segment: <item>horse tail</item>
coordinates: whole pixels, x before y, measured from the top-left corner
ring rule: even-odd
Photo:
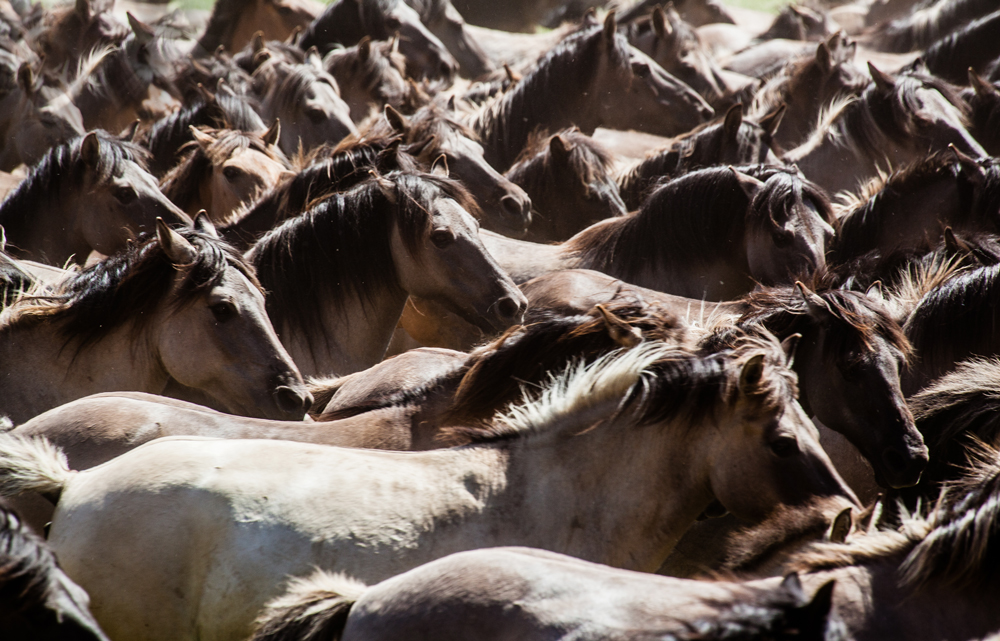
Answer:
[[[332,574],[318,569],[314,574],[305,579],[294,579],[285,594],[267,604],[256,622],[254,634],[249,641],[339,641],[346,625],[351,608],[367,588],[365,584],[341,574]]]
[[[64,487],[75,473],[69,468],[65,454],[57,447],[42,437],[25,437],[8,434],[0,434],[0,497],[11,497],[27,491],[35,491],[56,504]]]

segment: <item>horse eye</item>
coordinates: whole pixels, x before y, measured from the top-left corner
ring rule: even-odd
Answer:
[[[633,73],[637,76],[641,78],[647,78],[650,74],[650,66],[646,63],[633,63],[632,67]]]
[[[230,300],[210,305],[210,309],[214,316],[217,322],[222,323],[229,320],[237,315],[237,311],[235,306]]]
[[[115,197],[121,204],[126,205],[131,203],[137,199],[137,195],[132,187],[121,187],[115,191]]]
[[[285,16],[292,14],[293,10],[291,7],[285,5],[277,6],[277,10],[280,15]]]
[[[453,243],[456,239],[451,230],[442,229],[433,231],[430,235],[430,239],[435,246],[439,248],[443,248]]]
[[[770,442],[769,446],[773,453],[780,458],[787,458],[799,452],[798,444],[795,438],[787,436],[781,436]]]
[[[230,181],[234,181],[241,177],[243,173],[239,168],[231,166],[227,166],[223,168],[223,174],[226,179]]]
[[[326,113],[322,109],[314,108],[309,108],[305,110],[307,116],[314,124],[318,124],[326,120]]]
[[[386,17],[385,24],[386,28],[391,31],[398,30],[402,26],[400,20],[394,17]]]
[[[773,234],[773,241],[776,247],[781,248],[785,248],[792,244],[794,238],[793,234],[783,229],[778,229]]]

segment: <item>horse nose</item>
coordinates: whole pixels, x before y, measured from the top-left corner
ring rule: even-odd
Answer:
[[[882,461],[886,469],[885,480],[892,488],[910,487],[917,484],[928,461],[926,452],[901,451],[895,448],[886,448],[882,454]]]
[[[507,296],[498,301],[496,308],[498,317],[509,325],[519,324],[523,319],[527,306],[526,301],[522,296],[520,300]]]
[[[295,420],[301,420],[313,404],[313,396],[307,391],[301,392],[291,387],[285,386],[280,386],[274,390],[272,395],[277,406],[280,412]]]
[[[452,80],[457,73],[458,69],[457,62],[453,62],[448,60],[443,60],[440,64],[440,72],[442,77],[447,80]]]
[[[501,198],[501,210],[503,215],[517,221],[523,221],[526,226],[530,221],[531,213],[530,215],[531,204],[530,200],[525,193],[523,199],[513,195],[507,195]]]

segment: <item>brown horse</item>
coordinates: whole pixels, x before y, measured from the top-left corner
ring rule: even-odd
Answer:
[[[215,237],[209,222],[199,216],[196,230],[174,231],[158,220],[156,234],[140,236],[128,249],[66,279],[51,293],[23,299],[3,311],[0,348],[3,375],[0,379],[0,411],[17,423],[70,400],[101,391],[122,390],[161,392],[171,377],[186,386],[202,390],[230,411],[272,418],[302,418],[312,401],[304,387],[301,376],[278,341],[264,311],[263,297],[249,264]]]
[[[297,28],[304,28],[320,13],[321,6],[309,0],[219,0],[215,3],[204,34],[197,40],[201,55],[210,55],[220,46],[230,52],[238,51],[251,42],[252,38],[256,32],[261,31],[265,40],[285,40]]]
[[[287,158],[275,145],[280,135],[280,123],[276,122],[269,130],[256,133],[247,133],[230,129],[192,129],[194,141],[181,149],[183,154],[177,166],[163,177],[160,187],[165,196],[190,215],[194,215],[200,210],[206,210],[213,223],[220,225],[226,223],[241,206],[252,201],[282,180],[293,175]]]
[[[405,61],[396,50],[398,41],[373,41],[366,36],[357,45],[344,49],[335,49],[324,57],[324,67],[338,82],[341,96],[350,107],[351,117],[354,122],[360,123],[370,116],[373,110],[381,110],[388,105],[405,112],[412,112],[417,105],[410,103],[416,92],[405,76]]]
[[[147,155],[142,148],[98,130],[55,147],[30,171],[29,175],[0,205],[0,223],[7,232],[8,250],[15,256],[45,261],[60,266],[72,259],[82,264],[93,250],[109,256],[122,249],[128,239],[152,230],[158,216],[173,224],[191,224],[191,219],[161,193],[154,178],[145,170]],[[53,234],[52,229],[64,229],[65,233]]]
[[[598,143],[575,128],[562,130],[552,135],[540,132],[530,137],[520,158],[505,174],[507,178],[524,189],[531,199],[534,210],[525,240],[542,243],[564,241],[591,225],[605,219],[627,214],[627,208],[620,195],[613,173],[613,156]]]
[[[32,165],[39,161],[51,147],[60,144],[85,133],[82,115],[65,93],[66,87],[51,87],[43,84],[43,76],[34,74],[32,65],[22,61],[16,72],[16,84],[8,89],[0,99],[0,171],[10,171],[21,164]]]

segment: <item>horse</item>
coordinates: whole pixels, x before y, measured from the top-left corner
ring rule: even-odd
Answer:
[[[873,178],[857,196],[844,198],[844,205],[838,213],[835,237],[827,259],[832,263],[845,263],[875,249],[884,257],[897,250],[935,243],[942,238],[946,228],[951,228],[953,233],[1000,233],[1000,167],[993,159],[974,160],[956,150],[933,153],[886,175]]]
[[[962,91],[963,98],[968,102],[970,109],[970,133],[979,141],[991,157],[1000,154],[1000,137],[997,133],[1000,122],[1000,90],[989,81],[982,77],[973,70],[969,74],[969,84],[971,88]]]
[[[714,108],[727,98],[727,84],[721,69],[702,44],[695,30],[679,16],[674,7],[668,5],[666,9],[655,7],[647,20],[636,20],[627,24],[625,32],[630,44],[647,55],[665,70],[695,90]]]
[[[35,259],[61,266],[71,259],[82,264],[93,250],[107,256],[123,248],[128,240],[140,233],[152,231],[157,217],[174,224],[191,224],[191,218],[167,199],[159,190],[156,181],[146,170],[147,153],[140,147],[98,130],[52,148],[30,171],[28,175],[0,205],[0,223],[7,232],[8,251],[17,257]],[[51,233],[53,229],[66,230],[58,234]]]
[[[246,97],[221,92],[189,102],[177,111],[156,121],[147,129],[139,128],[134,140],[150,151],[149,171],[159,179],[176,165],[181,147],[194,140],[192,127],[204,127],[220,129],[233,129],[245,132],[256,132],[268,129]]]
[[[261,118],[269,122],[281,121],[282,125],[278,146],[289,157],[302,149],[307,151],[324,143],[333,144],[356,132],[357,128],[350,118],[350,109],[340,96],[336,81],[323,69],[322,62],[317,55],[309,55],[303,64],[289,64],[277,58],[264,61],[252,74],[253,91],[260,101],[259,111]]]
[[[564,241],[590,225],[611,217],[622,216],[628,213],[612,173],[614,161],[612,155],[595,141],[575,128],[569,128],[550,135],[540,132],[530,137],[520,157],[506,173],[506,177],[524,190],[531,200],[534,210],[525,240],[542,243]]]
[[[129,27],[111,12],[111,4],[103,0],[77,0],[72,6],[68,4],[45,11],[38,29],[38,33],[34,35],[35,47],[43,58],[46,69],[57,70],[64,67],[72,71],[77,61],[83,56],[100,47],[119,45],[129,33]]]
[[[279,182],[293,175],[289,161],[275,145],[280,136],[280,122],[276,122],[265,132],[249,133],[228,129],[192,129],[194,141],[181,149],[183,154],[178,165],[162,178],[160,187],[165,196],[191,216],[204,209],[214,224],[221,225],[227,222],[243,203],[248,203]]]
[[[221,0],[214,3],[205,31],[197,41],[199,53],[203,55],[210,55],[220,47],[229,52],[237,52],[249,43],[256,32],[261,31],[265,40],[283,40],[290,36],[297,28],[305,28],[319,15],[320,7],[308,0]]]
[[[515,237],[523,236],[531,221],[531,202],[524,190],[500,174],[487,160],[484,148],[475,132],[460,121],[456,113],[447,106],[435,101],[423,107],[410,116],[404,116],[388,105],[384,111],[384,117],[375,120],[358,135],[360,140],[386,145],[396,136],[400,137],[406,151],[418,159],[427,170],[442,154],[450,173],[460,180],[476,199],[483,214],[482,222],[487,229]]]
[[[845,95],[860,95],[870,79],[853,64],[857,45],[840,34],[836,34],[825,41],[818,44],[814,55],[791,63],[765,83],[754,96],[748,113],[749,119],[758,121],[782,105],[786,107],[780,126],[772,134],[772,144],[782,150],[793,149],[803,142],[813,130],[825,107]]]
[[[633,129],[659,135],[676,135],[708,119],[714,111],[695,91],[666,72],[648,56],[630,46],[626,38],[619,31],[612,11],[602,25],[584,29],[565,38],[538,62],[537,66],[511,90],[472,116],[470,126],[480,137],[490,164],[502,171],[508,169],[521,152],[533,130],[539,127],[556,130],[575,125],[588,136],[599,126],[626,130]]]
[[[466,447],[411,454],[342,449],[277,441],[239,441],[172,438],[150,443],[89,471],[71,473],[47,446],[7,436],[3,441],[4,495],[39,489],[60,496],[49,539],[67,570],[91,594],[94,615],[112,636],[155,638],[244,638],[259,608],[279,593],[281,580],[319,568],[345,572],[365,582],[379,581],[455,551],[498,545],[531,545],[626,569],[656,569],[680,533],[715,501],[744,518],[759,519],[777,503],[799,503],[819,494],[852,497],[816,443],[813,430],[793,400],[794,380],[778,342],[751,340],[736,350],[703,358],[654,343],[643,344],[556,377],[539,400],[512,409],[486,429],[469,428],[473,443]],[[202,564],[204,545],[213,549],[213,565]],[[112,532],[120,544],[111,549],[105,544]],[[587,522],[590,536],[573,536]],[[294,490],[288,483],[288,470],[295,470]],[[161,604],[155,610],[138,606],[151,601]],[[522,500],[529,487],[535,496],[530,503]],[[351,492],[347,501],[329,489]],[[262,553],[246,557],[248,545]],[[537,493],[542,477],[549,491]],[[88,549],[99,543],[100,556]]]
[[[723,117],[700,126],[674,139],[668,147],[647,153],[646,158],[632,164],[621,171],[618,178],[618,188],[629,210],[637,209],[654,186],[663,178],[674,178],[699,168],[720,165],[782,164],[772,148],[772,137],[783,119],[783,109],[779,108],[761,119],[759,124],[743,118],[742,104],[736,104],[728,109]]]
[[[995,9],[995,5],[987,0],[953,0],[946,2],[923,3],[913,11],[899,18],[884,21],[873,30],[869,38],[870,45],[882,51],[901,53],[922,50],[972,21],[989,13]]]
[[[54,555],[43,540],[28,529],[16,513],[4,506],[0,506],[0,603],[0,630],[8,641],[109,641],[89,611],[89,599],[86,593],[62,571]]]
[[[346,47],[356,45],[365,36],[378,40],[388,40],[398,32],[400,51],[407,60],[408,74],[415,78],[442,78],[450,81],[458,69],[458,63],[439,40],[424,25],[416,11],[401,0],[335,0],[302,33],[298,44],[304,51],[315,45],[323,55],[339,44]]]
[[[922,73],[904,74],[894,78],[880,71],[869,63],[873,81],[859,97],[847,99],[831,107],[828,114],[805,142],[784,154],[781,160],[797,164],[804,174],[831,193],[856,189],[857,183],[878,175],[880,168],[901,166],[925,156],[928,151],[943,150],[950,144],[977,159],[987,154],[965,129],[967,106],[961,98],[948,84]]]
[[[919,68],[947,82],[965,83],[969,69],[982,74],[1000,54],[1000,49],[995,42],[1000,31],[1000,11],[995,10],[931,44],[909,67]]]
[[[50,148],[85,133],[82,116],[79,111],[65,95],[64,88],[44,86],[42,75],[36,75],[28,62],[22,62],[17,69],[15,86],[10,88],[0,99],[0,134],[4,143],[0,148],[0,171],[10,171],[21,164],[32,165],[42,158]]]
[[[470,32],[463,17],[449,0],[407,0],[407,4],[418,12],[421,21],[441,42],[458,63],[461,75],[467,78],[478,78],[487,74],[494,70],[494,65]]]
[[[310,374],[348,373],[367,368],[382,359],[408,294],[435,299],[469,322],[497,332],[520,320],[525,306],[524,297],[487,252],[476,234],[477,226],[469,211],[477,207],[458,183],[437,175],[393,173],[372,178],[349,192],[330,196],[299,217],[288,220],[258,240],[247,254],[268,294],[268,312],[286,346],[301,369]]]
[[[347,576],[318,571],[308,577],[290,580],[286,593],[269,603],[258,618],[252,641],[304,641],[322,636],[350,641],[358,639],[434,638],[446,641],[473,638],[489,641],[515,637],[525,639],[574,638],[582,641],[652,639],[667,641],[741,639],[795,639],[829,641],[840,638],[837,620],[828,621],[834,582],[808,600],[794,572],[773,589],[754,588],[735,582],[702,582],[662,577],[616,569],[533,548],[503,547],[452,554],[370,587]],[[508,607],[513,598],[519,607]]]
[[[197,218],[196,229],[173,230],[158,220],[155,235],[142,234],[124,251],[64,280],[54,292],[23,299],[3,311],[0,344],[3,369],[0,412],[19,423],[65,402],[100,391],[125,390],[160,392],[171,377],[186,386],[202,390],[231,411],[269,418],[302,418],[311,402],[299,372],[278,341],[264,311],[263,297],[250,266],[212,234],[213,229],[204,217]]]
[[[799,572],[807,593],[833,579],[846,588],[835,590],[832,609],[843,621],[849,638],[861,641],[888,640],[919,641],[946,638],[977,639],[997,630],[1000,623],[996,611],[988,606],[997,599],[996,575],[990,571],[997,554],[997,508],[999,471],[995,450],[983,453],[961,480],[954,482],[926,517],[907,518],[900,528],[849,539],[846,544],[818,544],[791,561],[789,569]]]
[[[916,361],[903,376],[902,389],[908,396],[918,391],[930,381],[952,370],[957,363],[974,356],[991,356],[998,353],[994,343],[995,309],[994,299],[1000,290],[997,286],[1000,264],[968,270],[955,274],[923,295],[906,317],[903,327],[915,351]]]
[[[356,45],[343,49],[335,49],[324,57],[323,64],[328,73],[337,80],[341,96],[349,106],[352,120],[359,123],[364,121],[374,109],[382,109],[387,103],[398,110],[411,111],[407,104],[414,95],[414,90],[406,78],[404,61],[396,51],[397,41],[373,41],[367,36]]]
[[[793,367],[800,380],[800,402],[808,414],[816,416],[824,425],[848,438],[871,464],[882,487],[904,487],[916,484],[929,456],[900,389],[900,376],[913,351],[902,329],[879,299],[860,292],[834,289],[821,274],[814,281],[815,292],[800,283],[794,286],[764,287],[735,301],[715,303],[669,295],[624,283],[603,274],[582,270],[568,270],[532,280],[521,287],[529,302],[528,321],[551,314],[573,314],[596,305],[649,305],[688,324],[711,332],[701,341],[712,350],[726,343],[730,324],[739,329],[736,335],[762,327],[784,341],[799,335]]]

